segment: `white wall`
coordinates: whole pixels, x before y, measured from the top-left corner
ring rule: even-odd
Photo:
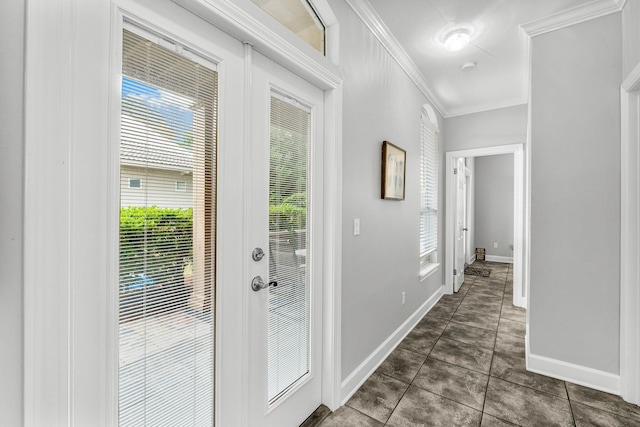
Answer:
[[[2,185],[0,192],[0,337],[2,341],[0,351],[0,425],[9,426],[18,426],[22,424],[23,392],[22,334],[23,326],[22,307],[23,289],[22,285],[23,245],[22,223],[23,213],[23,110],[24,0],[5,0],[0,3],[0,36],[5,42],[0,45],[0,112],[0,128],[2,132],[0,139],[0,181]]]
[[[528,119],[527,112],[526,104],[444,119],[444,130],[446,135],[445,150],[450,151],[462,150],[526,142],[527,123]]]
[[[623,78],[627,76],[640,61],[640,24],[640,1],[636,0],[628,0],[622,12],[622,31],[623,37],[622,41],[623,49],[623,62],[622,73]]]
[[[505,257],[512,257],[513,234],[514,204],[514,154],[505,154],[503,155],[484,156],[475,158],[475,219],[474,223],[475,235],[475,245],[486,249],[486,255]],[[494,242],[499,244],[497,249],[493,247]]]
[[[614,374],[619,372],[620,166],[620,105],[619,94],[622,70],[621,13],[606,16],[532,38],[532,78],[531,107],[532,111],[531,172],[531,261],[529,309],[530,353]]]
[[[340,66],[344,77],[343,155],[342,361],[342,377],[347,377],[444,283],[440,271],[419,283],[419,194],[420,108],[427,100],[344,1],[334,0],[330,3],[340,23]],[[406,200],[402,201],[380,200],[381,146],[383,140],[387,140],[407,150]],[[353,236],[353,218],[361,219],[361,235]],[[401,306],[401,294],[406,291],[406,304]],[[440,179],[441,196],[444,181]]]

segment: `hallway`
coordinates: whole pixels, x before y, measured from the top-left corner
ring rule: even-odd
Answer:
[[[620,397],[525,371],[525,311],[512,305],[512,273],[510,264],[476,262],[472,266],[491,269],[489,277],[467,276],[459,293],[443,297],[344,406],[317,424],[318,418],[311,417],[303,426],[318,425],[322,427],[363,426],[505,426],[514,425],[537,426],[640,426],[640,407],[624,402]]]

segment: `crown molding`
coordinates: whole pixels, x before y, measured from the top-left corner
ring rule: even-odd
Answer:
[[[419,89],[431,103],[436,110],[445,118],[447,114],[447,111],[433,89],[428,83],[416,65],[380,17],[375,11],[367,0],[346,0],[346,2],[370,31],[380,42],[383,46],[400,66]]]
[[[627,0],[595,0],[583,5],[568,9],[552,15],[522,24],[521,27],[528,36],[533,37],[603,16],[623,10]]]
[[[506,99],[479,104],[449,109],[444,116],[444,118],[449,118],[471,114],[478,113],[505,108],[528,104],[528,97],[517,97],[519,98]]]

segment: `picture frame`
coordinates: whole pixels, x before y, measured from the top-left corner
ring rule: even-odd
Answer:
[[[406,151],[388,141],[383,141],[382,146],[382,156],[381,195],[382,199],[391,200],[405,200],[406,162]]]

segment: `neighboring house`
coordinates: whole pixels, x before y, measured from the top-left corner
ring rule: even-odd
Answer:
[[[121,117],[123,126],[144,130],[145,136],[144,141],[131,135],[123,135],[121,146],[121,206],[154,206],[170,208],[189,208],[193,206],[192,172],[193,168],[193,152],[159,133],[140,120],[124,113]]]

